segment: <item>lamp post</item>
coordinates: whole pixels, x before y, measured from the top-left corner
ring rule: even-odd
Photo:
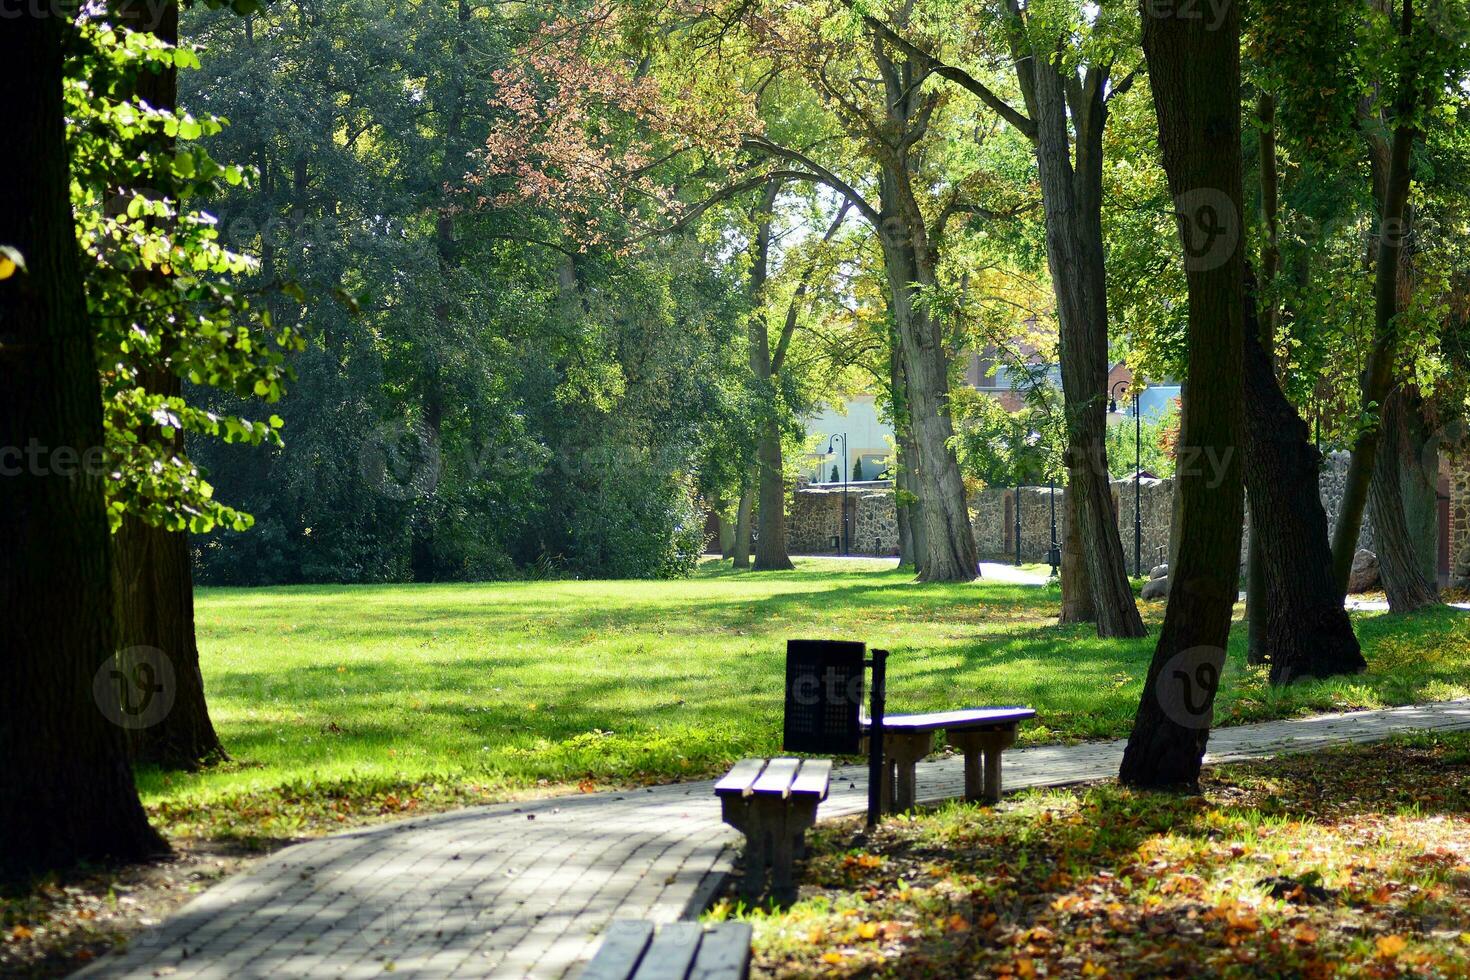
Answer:
[[[1141,392],[1136,392],[1133,398],[1135,422],[1135,511],[1134,520],[1135,542],[1135,577],[1141,577],[1141,545],[1142,541],[1141,508]],[[1109,412],[1118,412],[1118,393],[1131,382],[1122,379],[1110,388]]]
[[[1023,527],[1021,509],[1023,470],[1018,461],[1016,466],[1017,480],[1014,501],[1015,534],[1016,566],[1020,567],[1023,563],[1022,540],[1022,533]],[[1024,438],[1024,444],[1028,450],[1034,450],[1040,441],[1041,435],[1038,431],[1032,430]]]
[[[848,552],[848,516],[847,512],[848,494],[848,443],[847,434],[831,434],[827,451],[827,455],[831,455],[834,451],[834,445],[840,438],[842,446],[842,481],[843,485],[842,504],[840,519],[840,535],[841,553],[845,556]]]
[[[1057,535],[1056,499],[1056,483],[1055,478],[1053,474],[1049,479],[1050,519],[1050,545],[1048,555],[1048,561],[1051,566],[1051,575],[1055,576],[1059,575],[1060,557],[1060,550]]]

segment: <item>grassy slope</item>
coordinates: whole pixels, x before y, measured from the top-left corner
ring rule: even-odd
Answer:
[[[211,802],[234,800],[232,819],[240,831],[289,834],[311,827],[279,813],[282,798],[369,797],[368,808],[387,813],[423,802],[444,805],[539,789],[678,779],[707,774],[740,756],[778,751],[784,639],[794,636],[852,637],[894,650],[890,668],[892,711],[991,703],[1037,706],[1042,721],[1022,734],[1030,742],[1126,735],[1152,642],[1099,642],[1088,628],[1052,626],[1056,591],[991,583],[922,587],[884,565],[811,560],[788,573],[737,574],[712,563],[684,582],[568,582],[206,590],[198,601],[199,633],[212,712],[235,763],[197,775],[139,774],[144,795],[164,824],[186,830]],[[1233,648],[1218,716],[1226,723],[1332,708],[1361,707],[1470,695],[1470,616],[1443,609],[1414,617],[1360,616],[1357,622],[1371,662],[1366,676],[1272,693]],[[360,812],[361,798],[336,806]]]

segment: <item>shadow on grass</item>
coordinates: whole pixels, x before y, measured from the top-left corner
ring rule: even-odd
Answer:
[[[1207,771],[1204,797],[1130,793],[1111,787],[1023,794],[994,810],[953,805],[888,824],[870,838],[841,824],[818,833],[800,904],[780,914],[756,916],[759,975],[1040,976],[1295,976],[1423,974],[1462,977],[1470,968],[1470,870],[1464,857],[1470,836],[1470,734],[1407,737],[1385,746],[1356,747]]]

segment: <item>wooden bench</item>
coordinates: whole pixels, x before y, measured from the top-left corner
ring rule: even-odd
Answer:
[[[750,971],[752,926],[742,922],[721,922],[707,930],[695,922],[678,922],[665,925],[658,933],[650,922],[623,920],[612,923],[598,952],[581,974],[581,980],[747,980]]]
[[[723,820],[746,835],[745,873],[740,894],[752,902],[763,894],[767,870],[771,878],[770,895],[781,904],[795,899],[793,871],[794,858],[804,850],[804,832],[814,824],[818,804],[827,798],[832,764],[830,760],[800,760],[792,758],[749,759],[739,762],[715,785],[715,792],[721,801]]]
[[[1021,707],[994,707],[905,715],[885,715],[882,722],[884,756],[882,798],[884,812],[903,812],[914,808],[916,795],[916,764],[934,751],[934,732],[942,730],[946,732],[948,743],[964,752],[965,800],[973,802],[998,802],[1002,791],[1002,752],[1015,744],[1018,723],[1036,717],[1033,709]],[[872,724],[865,717],[862,729],[869,731]]]

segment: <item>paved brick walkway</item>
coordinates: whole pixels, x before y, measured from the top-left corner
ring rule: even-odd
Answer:
[[[721,824],[709,781],[643,790],[489,806],[372,828],[294,845],[202,895],[153,932],[139,937],[124,956],[104,959],[83,972],[88,977],[147,978],[380,977],[563,977],[593,953],[602,929],[615,918],[675,919],[699,912],[731,865],[733,833]],[[1470,700],[1218,729],[1211,739],[1209,762],[1232,761],[1355,741],[1373,741],[1407,729],[1470,729]],[[1017,749],[1005,755],[1007,788],[1064,784],[1113,776],[1121,758],[1122,742]],[[926,802],[955,797],[963,791],[960,759],[938,759],[919,766],[919,797]],[[860,813],[865,807],[866,771],[857,767],[837,770],[823,817]]]

